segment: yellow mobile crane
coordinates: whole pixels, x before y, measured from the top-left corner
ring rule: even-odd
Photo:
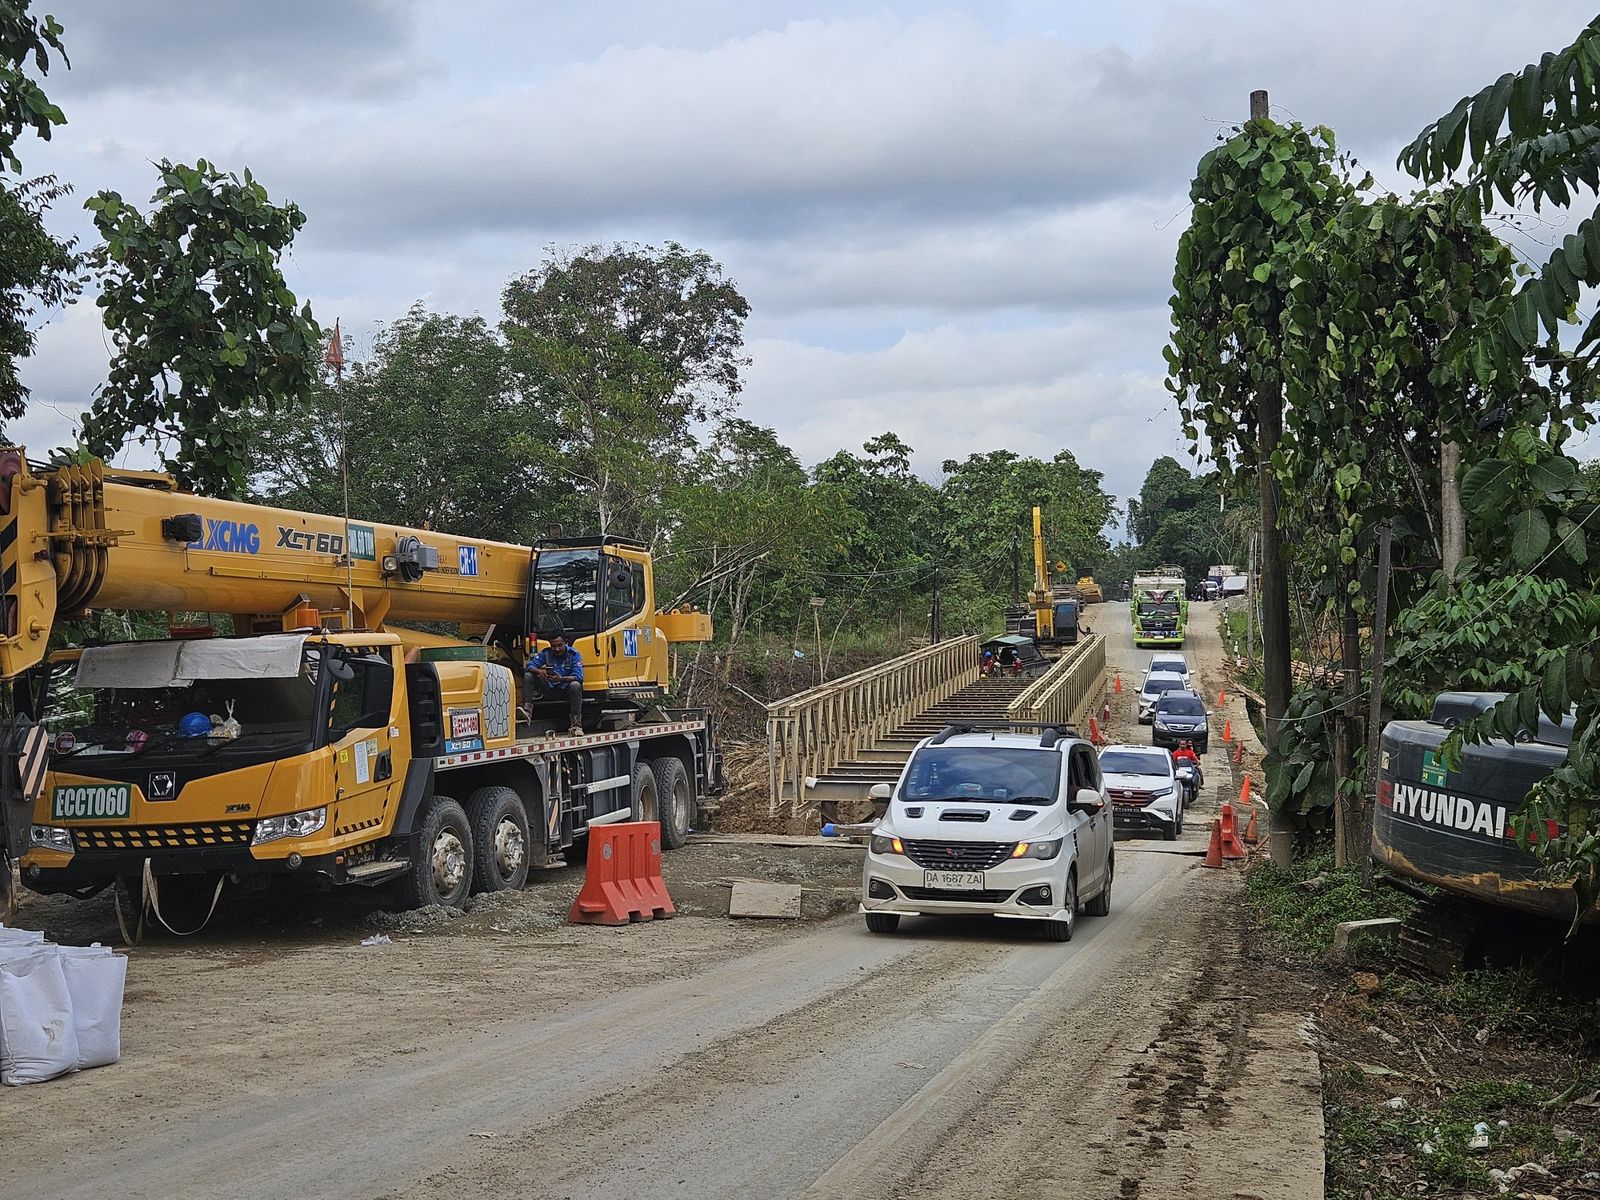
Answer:
[[[163,474],[111,470],[99,462],[38,467],[16,448],[0,449],[0,676],[12,689],[14,723],[31,728],[39,768],[19,768],[26,818],[21,878],[35,891],[89,895],[115,881],[154,880],[212,898],[222,879],[262,885],[273,874],[313,876],[328,884],[400,882],[410,905],[463,905],[470,892],[522,886],[531,864],[582,853],[589,826],[623,819],[660,819],[666,846],[682,845],[701,799],[720,790],[720,766],[708,713],[650,707],[666,688],[669,644],[712,636],[706,613],[655,611],[651,556],[643,545],[613,537],[525,546],[194,496]],[[235,633],[48,650],[53,629],[94,609],[228,614]],[[586,734],[557,734],[556,707],[519,694],[519,667],[544,634],[560,631],[583,656]],[[482,634],[450,638],[391,622],[458,622]]]

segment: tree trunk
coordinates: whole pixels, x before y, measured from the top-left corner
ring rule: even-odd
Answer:
[[[1466,552],[1466,530],[1465,515],[1460,496],[1459,472],[1461,463],[1461,446],[1453,441],[1443,441],[1440,448],[1441,514],[1442,535],[1441,540],[1442,566],[1447,576],[1452,578]]]
[[[1363,851],[1365,830],[1364,809],[1355,766],[1356,752],[1361,740],[1361,724],[1359,706],[1360,660],[1359,647],[1359,628],[1353,600],[1347,586],[1343,596],[1343,618],[1340,641],[1343,684],[1343,702],[1341,716],[1336,726],[1335,791],[1335,866],[1345,866],[1359,862]]]

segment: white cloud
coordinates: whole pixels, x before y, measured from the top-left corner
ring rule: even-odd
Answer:
[[[1580,0],[1509,6],[1482,0],[1279,4],[1265,21],[1255,3],[1071,5],[1035,0],[883,0],[875,5],[709,0],[689,4],[367,0],[347,4],[64,0],[72,73],[48,81],[71,121],[51,143],[21,146],[29,172],[55,171],[85,195],[108,186],[141,203],[155,185],[150,159],[208,157],[230,170],[250,166],[274,196],[298,201],[310,218],[286,272],[320,317],[362,337],[415,301],[495,318],[505,280],[535,265],[547,243],[677,240],[712,252],[753,303],[746,409],[812,461],[892,427],[917,448],[923,473],[973,450],[1069,447],[1127,496],[1152,458],[1182,448],[1160,376],[1166,301],[1189,176],[1220,130],[1242,116],[1250,88],[1270,87],[1278,116],[1325,123],[1391,181],[1394,150],[1464,93],[1568,40],[1593,14]],[[48,329],[24,372],[41,402],[26,424],[31,445],[66,427],[46,406],[75,411],[103,378],[104,348],[87,301]],[[88,221],[70,204],[52,217],[55,228],[86,233]]]

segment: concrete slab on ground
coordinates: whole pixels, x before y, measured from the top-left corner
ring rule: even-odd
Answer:
[[[798,918],[801,912],[802,888],[798,885],[745,881],[738,881],[733,884],[729,909],[729,918]]]

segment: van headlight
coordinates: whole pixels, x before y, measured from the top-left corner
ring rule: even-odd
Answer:
[[[74,853],[74,845],[71,830],[64,827],[55,827],[34,824],[30,828],[29,842],[31,847],[53,850],[69,854]]]
[[[1029,842],[1018,842],[1011,855],[1012,859],[1027,858],[1046,860],[1054,859],[1059,853],[1062,843],[1062,838],[1056,838]]]
[[[257,823],[252,840],[252,846],[289,837],[306,837],[323,829],[326,823],[327,810],[325,806],[286,815],[263,818]]]
[[[892,835],[872,834],[869,840],[870,849],[872,853],[880,855],[904,855],[904,849],[900,839]]]

